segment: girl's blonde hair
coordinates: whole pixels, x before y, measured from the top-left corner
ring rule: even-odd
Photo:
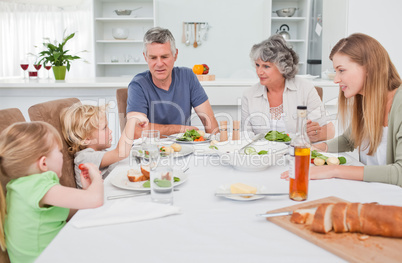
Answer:
[[[342,120],[343,125],[346,126],[348,118],[351,114],[352,118],[350,125],[351,129],[351,137],[354,142],[355,147],[359,146],[363,149],[369,148],[368,155],[375,153],[381,141],[383,128],[383,120],[386,109],[388,92],[398,88],[402,83],[401,79],[385,48],[375,39],[365,34],[357,33],[342,39],[335,45],[330,54],[331,61],[336,53],[348,56],[354,62],[365,68],[366,76],[363,84],[362,95],[358,94],[351,98],[347,99],[342,91],[339,92],[339,114]]]
[[[76,103],[62,112],[61,117],[61,123],[62,127],[63,135],[66,141],[69,146],[68,150],[71,155],[88,147],[87,146],[84,141],[91,136],[92,132],[93,132],[99,127],[99,123],[101,118],[106,118],[106,111],[107,105],[103,106],[83,105],[80,103]]]
[[[0,176],[6,177],[10,180],[25,176],[27,176],[30,166],[43,156],[47,155],[54,149],[55,144],[62,150],[62,140],[57,130],[48,123],[38,121],[36,122],[21,122],[13,124],[4,130],[0,135]],[[3,190],[1,187],[0,200],[1,207],[0,210],[0,245],[3,250],[5,250],[4,236],[4,229],[3,227],[6,210],[6,204]]]

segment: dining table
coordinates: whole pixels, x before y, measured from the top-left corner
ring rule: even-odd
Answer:
[[[231,198],[227,196],[216,196],[215,194],[231,184],[240,183],[257,186],[270,193],[289,193],[289,181],[280,178],[281,173],[289,169],[289,163],[285,155],[265,169],[248,171],[222,161],[222,156],[200,151],[196,144],[192,153],[175,159],[175,167],[184,171],[186,180],[175,188],[173,206],[180,212],[168,216],[138,221],[77,228],[77,223],[83,221],[88,214],[95,213],[96,209],[79,210],[35,261],[37,262],[201,262],[260,262],[345,262],[344,259],[259,216],[268,211],[304,203],[291,200],[288,195],[274,196],[264,196],[258,199],[238,198]],[[398,186],[381,183],[336,179],[310,180],[309,185],[308,201],[334,196],[350,202],[376,202],[380,204],[402,206],[402,189]],[[109,200],[108,196],[136,193],[139,191],[122,188],[113,183],[113,178],[119,173],[112,173],[129,166],[129,158],[121,161],[104,181],[105,206],[116,206],[130,198],[133,208],[152,204],[150,194],[125,198]],[[348,165],[362,165],[359,161],[346,153],[341,153],[348,159]]]

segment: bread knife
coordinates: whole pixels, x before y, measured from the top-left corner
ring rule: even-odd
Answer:
[[[271,217],[285,216],[293,214],[293,211],[286,211],[284,212],[277,212],[271,213],[261,214],[257,214],[257,216],[266,218]]]

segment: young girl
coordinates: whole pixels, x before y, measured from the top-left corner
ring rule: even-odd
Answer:
[[[103,193],[103,181],[97,168],[92,164],[85,164],[81,167],[83,171],[83,190],[63,186],[59,184],[62,169],[63,157],[61,152],[62,144],[60,136],[54,127],[44,122],[23,122],[13,124],[2,132],[0,136],[0,176],[11,179],[7,185],[6,205],[7,216],[4,217],[5,210],[4,204],[4,194],[0,195],[1,210],[0,220],[5,218],[3,234],[0,230],[0,243],[4,249],[6,244],[11,262],[31,262],[35,260],[57,234],[67,221],[78,209],[99,207],[103,205],[104,198]],[[5,244],[1,241],[5,237]]]
[[[336,71],[334,82],[339,84],[341,89],[339,97],[339,113],[344,124],[351,117],[349,128],[340,136],[328,142],[315,145],[320,151],[337,152],[352,151],[358,147],[360,155],[360,161],[366,166],[322,166],[312,167],[310,174],[311,179],[337,178],[387,183],[402,186],[402,81],[386,50],[376,39],[364,34],[353,34],[348,37],[340,40],[331,51],[330,58]],[[287,179],[288,175],[286,171],[281,177]]]
[[[105,178],[115,166],[118,161],[128,157],[133,141],[136,124],[142,128],[147,127],[148,121],[144,114],[139,113],[127,119],[127,123],[115,149],[108,151],[105,150],[111,146],[112,138],[106,115],[106,106],[82,105],[80,102],[70,107],[62,113],[61,118],[62,128],[64,137],[69,147],[70,154],[74,154],[75,173],[77,186],[82,187],[80,176],[79,165],[86,162],[93,163],[100,169],[103,178]]]

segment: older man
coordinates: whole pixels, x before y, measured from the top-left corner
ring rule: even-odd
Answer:
[[[191,125],[191,111],[193,107],[203,124],[206,132],[211,133],[218,131],[218,125],[206,93],[191,69],[183,67],[173,67],[179,53],[175,45],[175,39],[169,30],[158,27],[154,27],[147,31],[144,37],[144,54],[145,59],[148,64],[149,70],[136,75],[129,84],[127,106],[127,119],[137,113],[141,113],[147,116],[150,122],[147,128],[152,129],[159,130],[162,136],[182,132],[189,129],[198,129]],[[135,138],[141,137],[141,129],[136,129],[135,134]]]

